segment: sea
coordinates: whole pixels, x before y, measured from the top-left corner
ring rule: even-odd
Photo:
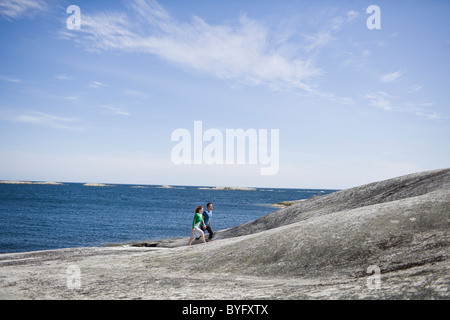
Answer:
[[[22,252],[77,247],[88,247],[127,244],[189,236],[196,206],[212,202],[214,207],[212,225],[214,230],[226,229],[250,221],[277,210],[273,204],[283,201],[305,199],[330,193],[337,190],[319,189],[300,189],[258,188],[254,191],[215,190],[208,186],[174,186],[167,188],[151,185],[132,185],[120,184],[105,186],[87,186],[82,183],[63,183],[62,185],[34,184],[0,184],[0,253]]]

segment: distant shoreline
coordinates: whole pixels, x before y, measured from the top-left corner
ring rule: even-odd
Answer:
[[[25,181],[7,180],[2,180],[1,182],[0,180],[0,184],[11,184],[30,185],[63,185],[65,184],[60,182],[44,181]]]
[[[304,188],[282,187],[247,187],[215,186],[207,186],[185,185],[166,185],[154,184],[148,185],[128,183],[103,183],[81,182],[65,182],[43,181],[10,180],[0,180],[0,184],[30,185],[58,185],[77,184],[81,184],[85,186],[94,187],[114,187],[122,185],[125,186],[130,186],[133,188],[147,188],[170,189],[178,189],[186,187],[191,187],[196,188],[199,190],[229,191],[260,191],[266,189],[289,189],[308,190],[335,191],[339,191],[343,189],[329,188]]]

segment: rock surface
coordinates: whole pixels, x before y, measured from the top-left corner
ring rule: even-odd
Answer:
[[[243,225],[217,232],[217,240],[210,243],[186,247],[188,238],[172,239],[148,244],[141,247],[124,246],[120,247],[78,248],[0,255],[0,298],[41,299],[49,298],[64,299],[275,299],[449,299],[450,275],[449,255],[450,233],[450,168],[419,173],[370,184],[299,202]]]

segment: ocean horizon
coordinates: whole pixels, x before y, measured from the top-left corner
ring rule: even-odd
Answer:
[[[228,228],[254,220],[279,209],[272,205],[282,201],[300,200],[327,194],[338,190],[322,189],[259,188],[226,188],[207,186],[152,185],[25,181],[1,181],[0,186],[0,253],[6,253],[81,247],[106,246],[189,236],[195,207],[211,201],[214,205],[212,225],[215,231]]]

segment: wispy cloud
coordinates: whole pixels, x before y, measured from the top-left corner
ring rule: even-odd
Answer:
[[[305,49],[306,53],[309,53],[320,48],[322,48],[329,44],[335,38],[332,36],[330,31],[322,31],[314,35],[306,35],[305,37],[307,41],[309,43],[306,47]]]
[[[391,100],[393,98],[386,93],[382,91],[380,91],[376,93],[372,93],[364,95],[364,98],[369,99],[371,105],[384,110],[388,111],[392,111],[393,109],[392,103]]]
[[[74,131],[85,131],[86,127],[81,125],[80,124],[80,119],[76,118],[66,117],[57,116],[41,112],[33,111],[27,113],[11,115],[7,115],[2,117],[3,119],[8,121],[15,122],[30,124],[42,125],[56,129],[62,129]]]
[[[359,13],[353,10],[351,10],[345,14],[341,16],[337,16],[331,19],[329,23],[325,24],[317,33],[310,35],[304,35],[307,44],[305,48],[306,53],[316,52],[332,43],[336,39],[333,35],[340,31],[345,24],[350,22],[359,16]]]
[[[417,116],[425,118],[429,120],[441,120],[446,118],[446,116],[441,113],[432,110],[429,108],[435,105],[435,104],[431,102],[427,101],[421,101],[417,102],[414,102],[406,103],[404,107],[404,110]]]
[[[379,92],[367,94],[362,97],[369,100],[370,105],[381,109],[387,111],[391,111],[403,113],[410,114],[430,120],[440,120],[445,118],[444,114],[428,109],[434,105],[434,103],[428,101],[416,102],[413,103],[409,102],[400,102],[399,99],[383,91],[379,91]]]
[[[444,116],[440,113],[433,111],[421,108],[417,108],[417,107],[413,109],[413,113],[417,116],[424,117],[431,120],[437,120],[444,119]]]
[[[42,0],[2,0],[0,3],[0,16],[8,20],[12,20],[17,19],[25,15],[29,15],[34,13],[38,11],[46,10],[47,6],[46,2]]]
[[[80,97],[78,96],[68,96],[64,97],[65,100],[72,101],[76,101],[80,99]]]
[[[125,89],[127,90],[123,90],[123,93],[127,96],[135,98],[143,99],[147,99],[151,97],[151,95],[141,91],[137,90],[129,89]]]
[[[20,79],[4,75],[1,75],[0,73],[0,81],[2,81],[14,83],[20,83],[23,81]]]
[[[59,80],[71,80],[74,78],[66,74],[57,74],[59,75],[55,75],[55,78]]]
[[[91,81],[89,85],[89,87],[93,88],[97,88],[104,87],[107,85],[103,83],[98,81]]]
[[[385,74],[380,77],[380,81],[383,83],[393,82],[394,81],[401,76],[402,76],[403,72],[399,71],[395,72],[392,72]]]
[[[294,48],[289,38],[280,36],[264,24],[242,15],[233,22],[213,25],[196,16],[187,22],[181,22],[174,18],[156,1],[135,0],[127,3],[128,11],[120,12],[105,12],[93,14],[84,11],[82,28],[76,32],[76,40],[88,50],[113,50],[148,53],[192,71],[227,80],[233,80],[246,85],[265,85],[274,90],[285,88],[299,89],[311,95],[339,100],[333,93],[322,93],[313,82],[324,72],[317,66],[315,57],[309,53],[327,44],[332,38],[331,32],[309,36],[306,52]],[[333,21],[329,29],[339,29],[344,22],[354,19],[358,14],[352,10],[344,18]],[[348,98],[343,99],[348,102]]]
[[[414,85],[410,87],[408,92],[410,93],[414,93],[420,91],[423,87],[423,85],[419,84],[415,84],[417,85]]]
[[[99,106],[99,108],[103,109],[104,113],[107,114],[112,115],[131,116],[131,113],[125,111],[118,107],[107,105],[101,105],[103,106]]]

